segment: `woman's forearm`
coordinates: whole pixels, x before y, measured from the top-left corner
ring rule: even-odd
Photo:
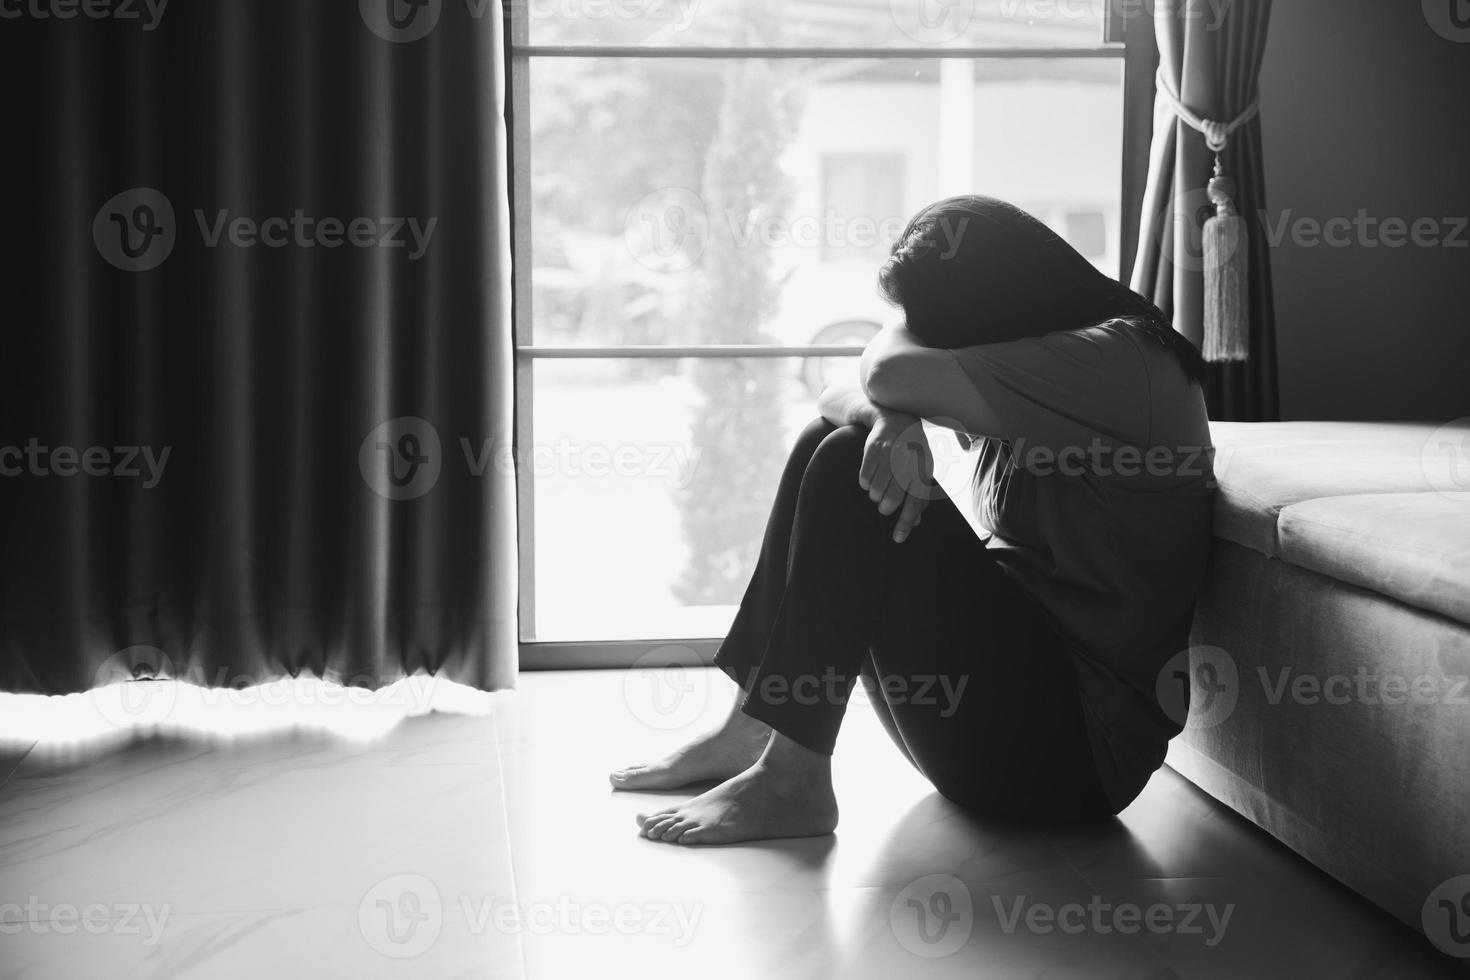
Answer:
[[[859,373],[865,393],[872,397],[870,382],[877,373],[904,355],[926,349],[917,337],[902,324],[895,324],[884,328],[867,344],[861,357]]]
[[[871,401],[856,383],[834,383],[827,384],[818,397],[818,408],[821,415],[836,426],[857,425],[870,430],[878,419],[881,409]]]

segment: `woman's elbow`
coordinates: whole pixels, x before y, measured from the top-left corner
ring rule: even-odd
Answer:
[[[907,410],[913,389],[910,365],[902,358],[890,356],[865,358],[861,377],[864,390],[870,400],[881,406],[902,411]]]

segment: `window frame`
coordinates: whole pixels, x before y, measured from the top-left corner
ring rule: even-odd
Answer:
[[[1123,62],[1123,132],[1119,279],[1127,284],[1136,253],[1152,129],[1152,112],[1157,56],[1150,17],[1125,15],[1107,4],[1101,44],[1072,47],[757,47],[581,45],[531,45],[522,7],[506,19],[506,122],[509,148],[512,248],[512,326],[514,369],[514,458],[520,459],[522,447],[534,445],[533,372],[536,361],[571,358],[637,358],[849,356],[860,354],[862,347],[755,345],[684,345],[585,347],[522,344],[521,337],[531,337],[531,262],[513,259],[532,255],[529,180],[531,168],[529,139],[518,138],[518,124],[529,120],[529,79],[532,60],[554,58],[681,59],[928,60],[959,57],[977,60],[1108,59]],[[516,467],[518,575],[517,629],[519,670],[625,668],[637,664],[648,667],[713,663],[721,637],[555,640],[535,639],[535,489],[530,467]]]

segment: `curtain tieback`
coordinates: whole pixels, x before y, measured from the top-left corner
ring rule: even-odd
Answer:
[[[1208,195],[1216,213],[1205,222],[1202,239],[1204,292],[1203,317],[1203,355],[1207,361],[1242,361],[1248,359],[1248,279],[1249,257],[1245,223],[1235,206],[1236,186],[1224,173],[1220,156],[1231,135],[1259,115],[1260,94],[1230,123],[1202,118],[1183,103],[1161,67],[1157,74],[1157,89],[1179,119],[1203,135],[1207,146],[1215,155],[1214,174],[1208,185]]]

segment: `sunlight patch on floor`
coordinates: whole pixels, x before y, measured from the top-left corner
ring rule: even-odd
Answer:
[[[198,734],[229,739],[293,730],[320,731],[356,741],[380,738],[404,719],[434,711],[483,716],[491,711],[496,695],[420,673],[375,689],[347,686],[312,676],[284,677],[243,688],[205,687],[178,680],[131,680],[102,685],[85,692],[59,696],[0,694],[0,748],[8,744],[61,745],[131,739],[142,734]]]

